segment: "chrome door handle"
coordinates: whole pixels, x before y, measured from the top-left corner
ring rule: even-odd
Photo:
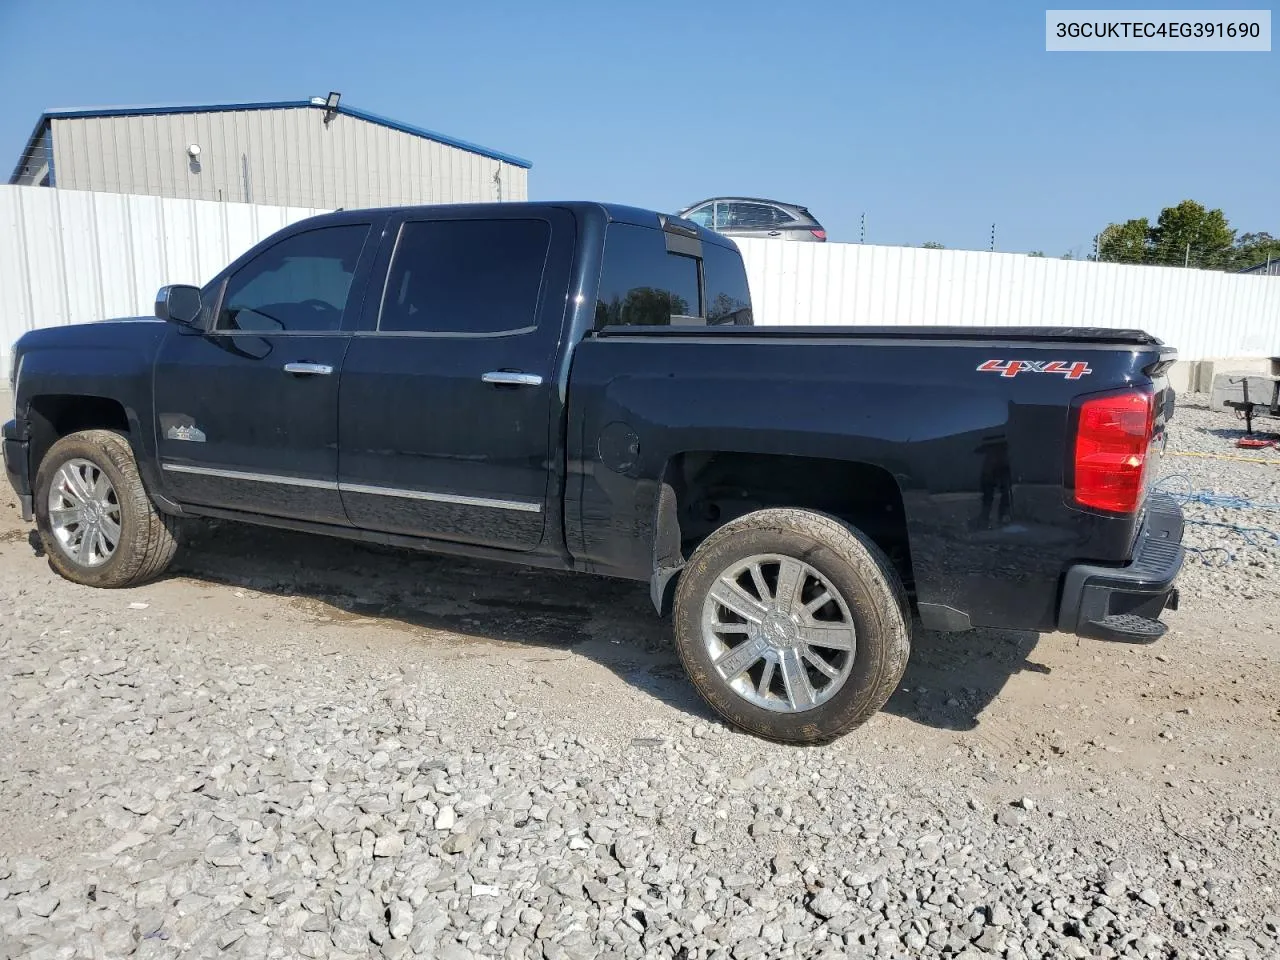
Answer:
[[[489,384],[519,386],[537,386],[543,384],[543,378],[539,375],[505,370],[503,371],[493,371],[483,374],[482,381]]]
[[[291,362],[285,364],[283,368],[284,372],[292,374],[305,375],[329,375],[333,373],[333,367],[329,365],[309,362]]]

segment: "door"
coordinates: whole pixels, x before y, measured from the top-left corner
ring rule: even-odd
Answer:
[[[564,320],[576,225],[569,212],[548,208],[537,212],[493,210],[477,217],[445,219],[411,218],[399,222],[380,303],[371,297],[361,331],[354,336],[344,366],[339,411],[339,478],[347,514],[355,527],[523,551],[535,549],[543,538],[552,453],[551,411],[557,408],[554,366]]]
[[[359,314],[374,244],[370,222],[352,222],[296,232],[277,241],[207,287],[206,321],[202,330],[174,327],[162,346],[153,372],[158,446],[167,492],[181,503],[336,524],[347,524],[337,485],[338,386],[344,354],[350,341],[350,324]]]

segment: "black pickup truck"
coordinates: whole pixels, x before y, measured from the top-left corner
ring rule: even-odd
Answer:
[[[753,327],[744,265],[733,243],[674,216],[596,203],[529,203],[343,211],[296,223],[259,244],[202,287],[163,287],[154,317],[34,330],[14,346],[15,419],[4,425],[5,469],[58,574],[85,585],[126,588],[162,574],[175,552],[179,517],[217,517],[410,547],[647,581],[658,613],[674,612],[675,645],[696,687],[724,718],[760,735],[793,743],[831,740],[882,707],[905,670],[915,616],[929,629],[1012,628],[1132,641],[1158,638],[1182,558],[1180,508],[1150,489],[1173,403],[1165,372],[1176,354],[1143,332],[1086,329]]]

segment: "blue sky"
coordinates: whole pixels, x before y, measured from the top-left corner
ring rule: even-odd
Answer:
[[[1280,54],[1051,54],[1044,51],[1044,6],[1027,2],[899,3],[648,0],[644,3],[486,0],[476,3],[395,0],[209,3],[0,0],[0,164],[11,170],[39,113],[46,107],[300,99],[337,89],[355,106],[528,158],[532,199],[610,199],[669,211],[717,193],[762,195],[809,205],[836,240],[857,240],[863,212],[869,241],[985,249],[994,220],[997,250],[1086,253],[1099,227],[1189,198],[1222,208],[1236,228],[1280,233]],[[1244,6],[1199,1],[1199,8]]]

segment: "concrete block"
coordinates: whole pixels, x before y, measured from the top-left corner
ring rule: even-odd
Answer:
[[[1171,386],[1177,395],[1194,392],[1194,386],[1197,382],[1198,368],[1198,362],[1180,360],[1175,362],[1166,374]]]
[[[1247,357],[1243,358],[1217,358],[1198,361],[1194,388],[1194,392],[1212,392],[1218,377],[1223,374],[1230,374],[1236,377],[1245,374],[1260,374],[1264,376],[1272,376],[1280,373],[1280,366],[1276,358],[1260,357]]]
[[[1248,387],[1249,400],[1256,404],[1269,405],[1275,393],[1276,384],[1280,382],[1280,376],[1257,374],[1246,371],[1226,371],[1216,375],[1212,385],[1210,401],[1210,409],[1217,411],[1227,411],[1231,409],[1225,406],[1225,401],[1240,401],[1244,399],[1246,382]]]

